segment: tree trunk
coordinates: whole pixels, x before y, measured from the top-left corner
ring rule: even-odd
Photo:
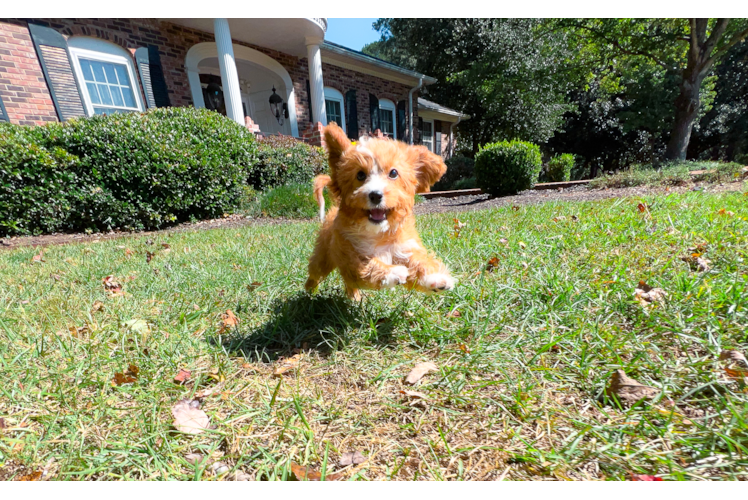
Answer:
[[[674,124],[666,151],[665,158],[669,160],[685,160],[693,126],[697,118],[700,104],[699,96],[699,92],[703,78],[698,72],[693,72],[696,73],[684,77],[680,86],[680,93],[675,102],[676,111]]]

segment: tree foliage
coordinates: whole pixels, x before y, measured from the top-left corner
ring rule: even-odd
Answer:
[[[570,65],[571,55],[565,34],[542,29],[542,21],[534,19],[380,19],[374,25],[382,34],[382,39],[366,47],[365,52],[435,77],[439,80],[424,90],[424,97],[471,115],[471,119],[460,124],[460,132],[474,153],[480,144],[502,139],[518,139],[545,143],[561,124],[564,112],[569,109],[565,97],[574,75]]]

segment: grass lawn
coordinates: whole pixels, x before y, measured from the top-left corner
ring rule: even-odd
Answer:
[[[667,480],[748,479],[748,393],[745,385],[728,377],[718,356],[725,349],[748,352],[748,197],[743,193],[691,193],[587,203],[556,203],[459,214],[463,227],[456,238],[452,214],[424,216],[418,220],[423,242],[445,260],[459,281],[454,293],[430,297],[400,289],[366,294],[361,305],[347,302],[337,274],[312,298],[302,292],[317,222],[168,234],[45,248],[39,262],[39,249],[22,248],[0,254],[0,480],[43,472],[51,479],[222,479],[241,471],[258,479],[290,479],[292,462],[329,475],[342,470],[344,479],[628,479],[631,474],[655,474]],[[661,392],[648,402],[625,407],[605,395],[606,384],[617,369]],[[196,436],[175,431],[171,409],[178,400],[198,397],[214,428]],[[639,280],[666,291],[666,300],[645,307],[633,298]],[[439,366],[415,387],[405,386],[402,378],[422,360]],[[680,259],[698,247],[711,269],[702,272]],[[301,350],[300,363],[276,378],[273,370]],[[340,467],[342,453],[361,451],[365,463]],[[185,385],[173,381],[181,368],[192,372]],[[215,475],[210,461],[223,461],[229,472]],[[195,452],[208,458],[194,466],[186,458]],[[240,320],[234,327],[222,315],[229,309]],[[485,267],[496,256],[491,273]],[[426,398],[405,394],[415,390]]]

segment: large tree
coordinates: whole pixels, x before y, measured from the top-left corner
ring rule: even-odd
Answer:
[[[365,52],[411,68],[437,78],[438,82],[425,88],[424,97],[469,114],[471,119],[460,124],[460,134],[474,153],[481,144],[501,139],[517,138],[541,143],[547,141],[561,124],[564,112],[570,109],[565,100],[574,72],[568,40],[563,32],[543,29],[542,20],[530,19],[379,19],[374,26],[383,34],[380,41],[365,47]]]
[[[685,159],[692,131],[702,109],[701,95],[704,83],[716,63],[721,60],[733,46],[743,41],[748,35],[748,22],[744,19],[734,20],[724,19],[575,19],[559,20],[558,25],[565,33],[571,30],[583,39],[586,53],[594,53],[607,61],[613,71],[638,59],[645,59],[660,67],[663,72],[676,74],[678,92],[673,104],[672,125],[665,155],[666,159]]]

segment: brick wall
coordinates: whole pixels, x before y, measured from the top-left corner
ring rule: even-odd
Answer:
[[[27,125],[38,125],[52,121],[57,121],[57,115],[40,66],[37,59],[34,46],[26,26],[17,25],[0,22],[0,96],[3,101],[9,120],[13,123]]]
[[[29,35],[26,21],[55,29],[65,36],[91,36],[112,42],[126,49],[132,54],[139,47],[154,45],[158,47],[171,106],[188,106],[193,104],[186,70],[184,65],[187,51],[197,43],[216,41],[212,34],[153,19],[0,19],[0,92],[13,123],[37,124],[56,119],[56,114]],[[407,99],[409,86],[323,63],[323,77],[325,85],[335,88],[344,94],[353,87],[357,90],[357,109],[360,134],[369,133],[370,127],[369,92],[380,98],[386,98],[396,102]],[[294,86],[299,133],[310,127],[306,84],[308,77],[308,60],[266,48],[234,41],[234,43],[252,48],[276,60],[287,70]],[[412,99],[417,103],[417,92]]]

